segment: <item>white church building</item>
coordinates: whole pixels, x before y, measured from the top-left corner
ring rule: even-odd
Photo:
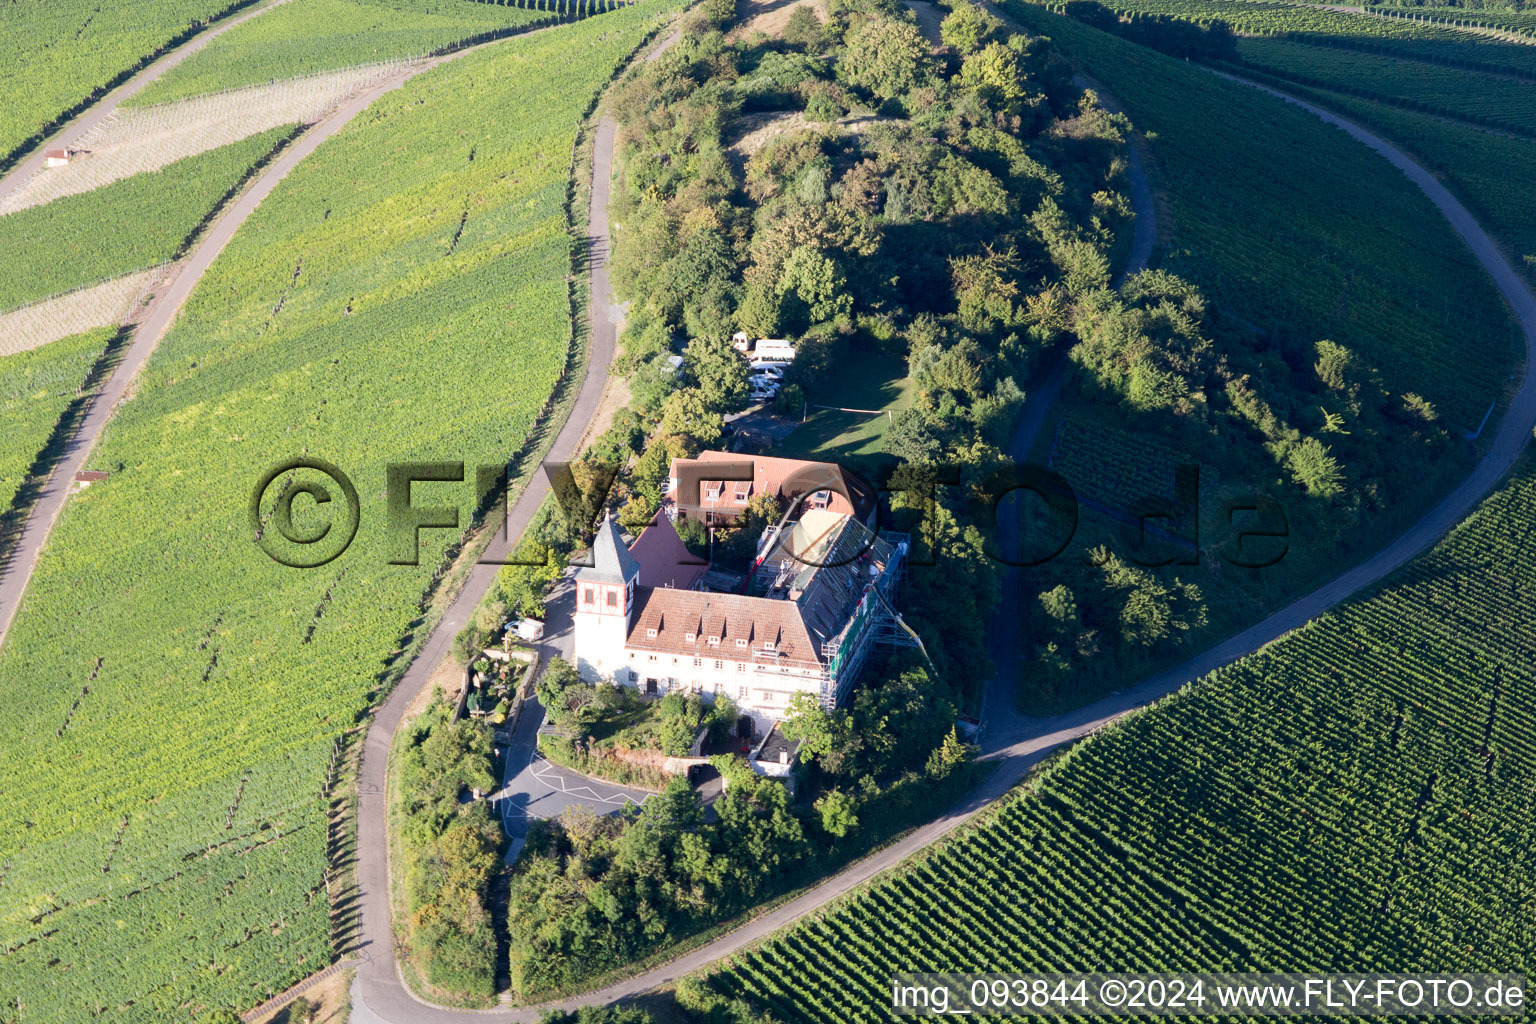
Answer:
[[[661,514],[629,548],[611,517],[601,524],[593,544],[592,563],[575,573],[574,662],[584,680],[634,686],[654,696],[680,690],[711,698],[725,693],[763,729],[783,718],[794,695],[810,691],[829,709],[844,699],[890,613],[906,548],[904,540],[879,537],[852,516],[824,509],[804,511],[799,521],[766,531],[746,593],[721,593],[698,589],[705,565],[688,555],[668,518]]]

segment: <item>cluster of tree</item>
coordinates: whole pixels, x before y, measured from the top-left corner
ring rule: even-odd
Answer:
[[[622,188],[616,190],[614,285],[632,304],[622,347],[633,398],[629,414],[599,439],[600,458],[633,463],[620,478],[621,522],[631,530],[646,523],[659,505],[671,460],[721,442],[724,416],[747,402],[747,364],[730,346],[731,335],[795,338],[798,352],[778,401],[798,415],[804,394],[834,377],[850,344],[908,353],[921,388],[919,406],[897,423],[890,449],[904,460],[993,462],[1022,396],[1019,385],[1047,337],[1031,325],[1025,283],[1053,273],[1052,256],[1069,261],[1080,273],[1106,275],[1112,228],[1127,212],[1111,181],[1120,168],[1124,123],[1071,86],[1069,70],[1044,41],[1008,32],[996,18],[964,2],[945,21],[944,47],[929,46],[904,7],[890,0],[837,0],[824,22],[808,8],[795,11],[780,38],[726,42],[726,13],[707,9],[679,44],[620,88],[614,106],[622,127]],[[952,599],[915,612],[941,640],[938,658],[946,673],[974,682],[987,674],[977,632],[994,587],[976,534],[957,505],[949,505],[923,533]],[[755,520],[738,533],[715,537],[715,555],[745,562],[761,531]],[[766,119],[768,141],[753,153],[738,139]],[[906,507],[903,527],[920,518]],[[708,539],[684,535],[692,547]]]
[[[531,831],[513,876],[509,909],[512,981],[516,991],[525,994],[566,987],[590,976],[638,958],[705,925],[755,904],[826,845],[793,811],[784,785],[756,774],[735,756],[715,758],[729,788],[714,804],[708,822],[696,792],[684,780],[675,779],[634,813],[602,817],[582,807],[567,812],[560,819],[540,822]]]
[[[701,730],[707,728],[717,737],[723,737],[735,726],[738,712],[734,701],[722,695],[707,703],[697,694],[669,693],[657,701],[647,702],[633,688],[583,682],[574,668],[563,658],[550,659],[535,685],[537,696],[551,723],[570,734],[579,745],[586,743],[617,718],[643,712],[647,726],[653,731],[657,748],[668,756],[685,756]]]
[[[405,900],[409,918],[408,959],[434,989],[460,997],[489,998],[495,994],[496,943],[487,902],[491,882],[500,867],[501,830],[490,816],[485,801],[465,798],[477,790],[484,794],[494,788],[489,732],[480,724],[469,720],[450,725],[452,709],[438,690],[426,711],[413,723],[397,756],[400,765],[396,806]]]

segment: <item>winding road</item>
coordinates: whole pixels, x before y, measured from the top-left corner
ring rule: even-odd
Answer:
[[[1514,465],[1536,424],[1536,297],[1470,213],[1424,169],[1385,140],[1340,117],[1265,86],[1233,78],[1307,110],[1377,152],[1418,186],[1451,224],[1495,282],[1523,327],[1526,343],[1525,373],[1489,448],[1470,475],[1411,527],[1377,554],[1248,629],[1177,666],[1071,713],[1035,719],[1018,713],[1013,701],[1014,637],[1020,598],[1017,586],[1006,586],[1001,618],[992,630],[1000,672],[987,691],[988,732],[983,759],[997,768],[966,800],[896,843],[847,868],[797,898],[664,965],[571,999],[524,1008],[472,1011],[430,1007],[400,992],[392,961],[379,963],[378,953],[388,945],[373,945],[375,960],[361,968],[354,988],[353,1020],[361,1024],[470,1024],[483,1021],[535,1021],[546,1010],[618,1002],[680,979],[777,932],[853,890],[940,839],[1013,788],[1052,749],[1082,737],[1278,639],[1407,563],[1459,523]],[[1139,159],[1133,161],[1133,203],[1138,215],[1130,270],[1144,266],[1153,242],[1152,195]],[[1008,448],[1016,454],[1026,454],[1060,383],[1059,375],[1048,375],[1031,397]],[[380,834],[359,837],[363,859],[379,861]],[[375,942],[387,942],[387,933],[374,932]],[[599,224],[594,187],[593,225]]]
[[[984,758],[997,766],[987,781],[959,805],[890,846],[844,870],[803,895],[662,966],[562,1003],[529,1008],[470,1011],[429,1006],[407,991],[399,978],[389,917],[384,787],[388,753],[397,725],[496,576],[496,565],[479,564],[389,698],[376,710],[364,741],[360,781],[358,836],[362,963],[353,987],[353,1020],[362,1024],[467,1024],[484,1021],[533,1021],[547,1008],[609,1003],[631,997],[708,966],[815,911],[937,841],[1009,790],[1049,751],[1148,704],[1284,635],[1414,558],[1455,525],[1512,468],[1536,424],[1536,297],[1467,210],[1425,170],[1383,139],[1337,116],[1265,86],[1234,79],[1296,104],[1373,149],[1412,180],[1460,234],[1512,307],[1525,332],[1527,358],[1524,376],[1485,454],[1470,475],[1415,524],[1376,555],[1247,630],[1176,667],[1072,713],[1033,719],[1017,713],[1012,702],[1013,652],[998,660],[1001,671],[987,692],[989,731]],[[107,383],[93,396],[83,422],[39,498],[15,552],[0,578],[0,642],[9,627],[37,557],[97,437],[201,276],[239,227],[291,169],[380,96],[456,54],[423,63],[360,95],[300,137],[227,208],[194,250],[172,287],[159,297]],[[573,407],[554,442],[549,457],[566,460],[578,450],[600,399],[617,338],[608,300],[608,197],[615,127],[606,117],[599,122],[594,146],[589,238],[592,320],[586,369]],[[49,141],[72,138],[132,93],[232,25],[276,5],[254,9],[162,58]],[[493,544],[492,559],[520,536],[548,489],[540,479],[528,485],[509,511],[507,532]],[[1009,449],[1027,451],[1046,414],[1053,385],[1049,376],[1032,397]],[[1133,186],[1139,180],[1137,238],[1145,226],[1149,254],[1151,217],[1142,218],[1143,200],[1151,202],[1139,161],[1133,161]],[[1017,621],[1020,595],[1009,586],[999,626]],[[1,195],[28,170],[26,160],[0,181]],[[677,38],[675,32],[649,53],[652,60]],[[1010,639],[1016,630],[1001,627],[993,635]]]

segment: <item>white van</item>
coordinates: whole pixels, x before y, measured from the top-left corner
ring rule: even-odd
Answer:
[[[518,638],[524,641],[531,642],[539,641],[543,638],[545,628],[543,623],[531,618],[521,618],[511,625]]]

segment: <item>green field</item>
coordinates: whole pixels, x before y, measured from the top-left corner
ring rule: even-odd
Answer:
[[[1536,31],[1536,11],[1502,9],[1490,6],[1476,8],[1381,4],[1367,6],[1370,11],[1400,16],[1404,15],[1424,17],[1464,25],[1496,28],[1527,34]]]
[[[1431,24],[1329,11],[1319,6],[1270,0],[1107,0],[1105,5],[1126,15],[1176,18],[1204,24],[1220,21],[1242,36],[1280,36],[1300,41],[1318,42],[1408,58],[1467,64],[1529,76],[1536,73],[1536,48],[1526,44],[1506,41]],[[1052,0],[1042,0],[1045,6],[1057,6]]]
[[[910,405],[912,388],[902,360],[863,350],[850,351],[839,364],[835,381],[809,395],[805,421],[773,449],[772,455],[836,461],[860,469],[889,456],[883,455],[882,445],[891,422],[887,412],[899,412]],[[838,411],[842,409],[878,410],[877,414]],[[821,404],[838,408],[813,408]]]
[[[781,1021],[838,1023],[892,1019],[890,977],[900,971],[1531,971],[1536,940],[1530,879],[1536,876],[1536,684],[1531,607],[1536,597],[1536,477],[1528,466],[1430,554],[1408,566],[1372,595],[1351,600],[1306,628],[1079,743],[1054,761],[982,824],[786,934],[733,960],[709,979],[716,991],[748,999]]]
[[[400,670],[421,633],[420,605],[453,530],[423,531],[420,566],[386,565],[384,486],[386,462],[437,458],[497,465],[519,449],[567,362],[571,249],[565,206],[575,129],[596,91],[671,6],[643,4],[547,33],[498,43],[428,73],[389,95],[295,169],[252,217],[209,271],[98,446],[90,466],[114,472],[67,506],[0,657],[0,687],[10,696],[0,722],[0,862],[0,990],[25,1004],[28,1020],[162,1022],[210,1007],[252,1005],[333,958],[325,882],[327,833],[321,791],[336,740]],[[362,495],[362,527],[348,553],[320,570],[286,569],[256,548],[245,510],[257,478],[277,461],[305,453],[331,460],[354,478]],[[473,485],[416,485],[415,502],[469,509]],[[315,504],[299,501],[298,525],[312,520]]]
[[[1536,87],[1530,81],[1465,69],[1277,39],[1239,39],[1237,49],[1245,64],[1306,84],[1384,100],[1411,109],[1440,114],[1529,135],[1536,134]]]
[[[1147,499],[1175,498],[1175,477],[1180,464],[1197,464],[1197,457],[1148,433],[1121,429],[1090,413],[1075,412],[1063,416],[1056,423],[1046,458],[1047,465],[1063,475],[1079,498],[1118,512],[1130,512]],[[1202,486],[1211,488],[1216,482],[1214,468],[1202,465]]]
[[[106,8],[96,0],[16,0],[0,6],[0,167],[21,145],[200,23],[243,5],[242,0],[119,0]]]
[[[260,162],[297,130],[297,125],[275,129],[93,190],[0,216],[0,249],[8,256],[0,268],[0,309],[10,308],[156,264],[177,256],[205,220]]]
[[[129,106],[143,106],[281,79],[378,61],[419,56],[476,36],[551,19],[551,14],[518,6],[500,6],[476,0],[289,0],[285,4],[226,33],[131,99]]]
[[[1154,134],[1152,175],[1170,201],[1172,239],[1160,266],[1197,283],[1213,302],[1276,340],[1300,364],[1319,338],[1345,344],[1379,368],[1390,391],[1422,393],[1453,426],[1473,430],[1502,391],[1515,356],[1512,321],[1501,299],[1466,247],[1418,190],[1376,155],[1309,114],[1249,88],[1017,0],[1006,0],[1004,7],[1027,27],[1051,37],[1123,103],[1137,128]]]
[[[59,340],[31,351],[0,357],[0,434],[5,440],[0,449],[0,516],[10,508],[19,488],[40,452],[46,447],[61,416],[70,405],[111,338],[116,334],[116,328],[103,328]]]

